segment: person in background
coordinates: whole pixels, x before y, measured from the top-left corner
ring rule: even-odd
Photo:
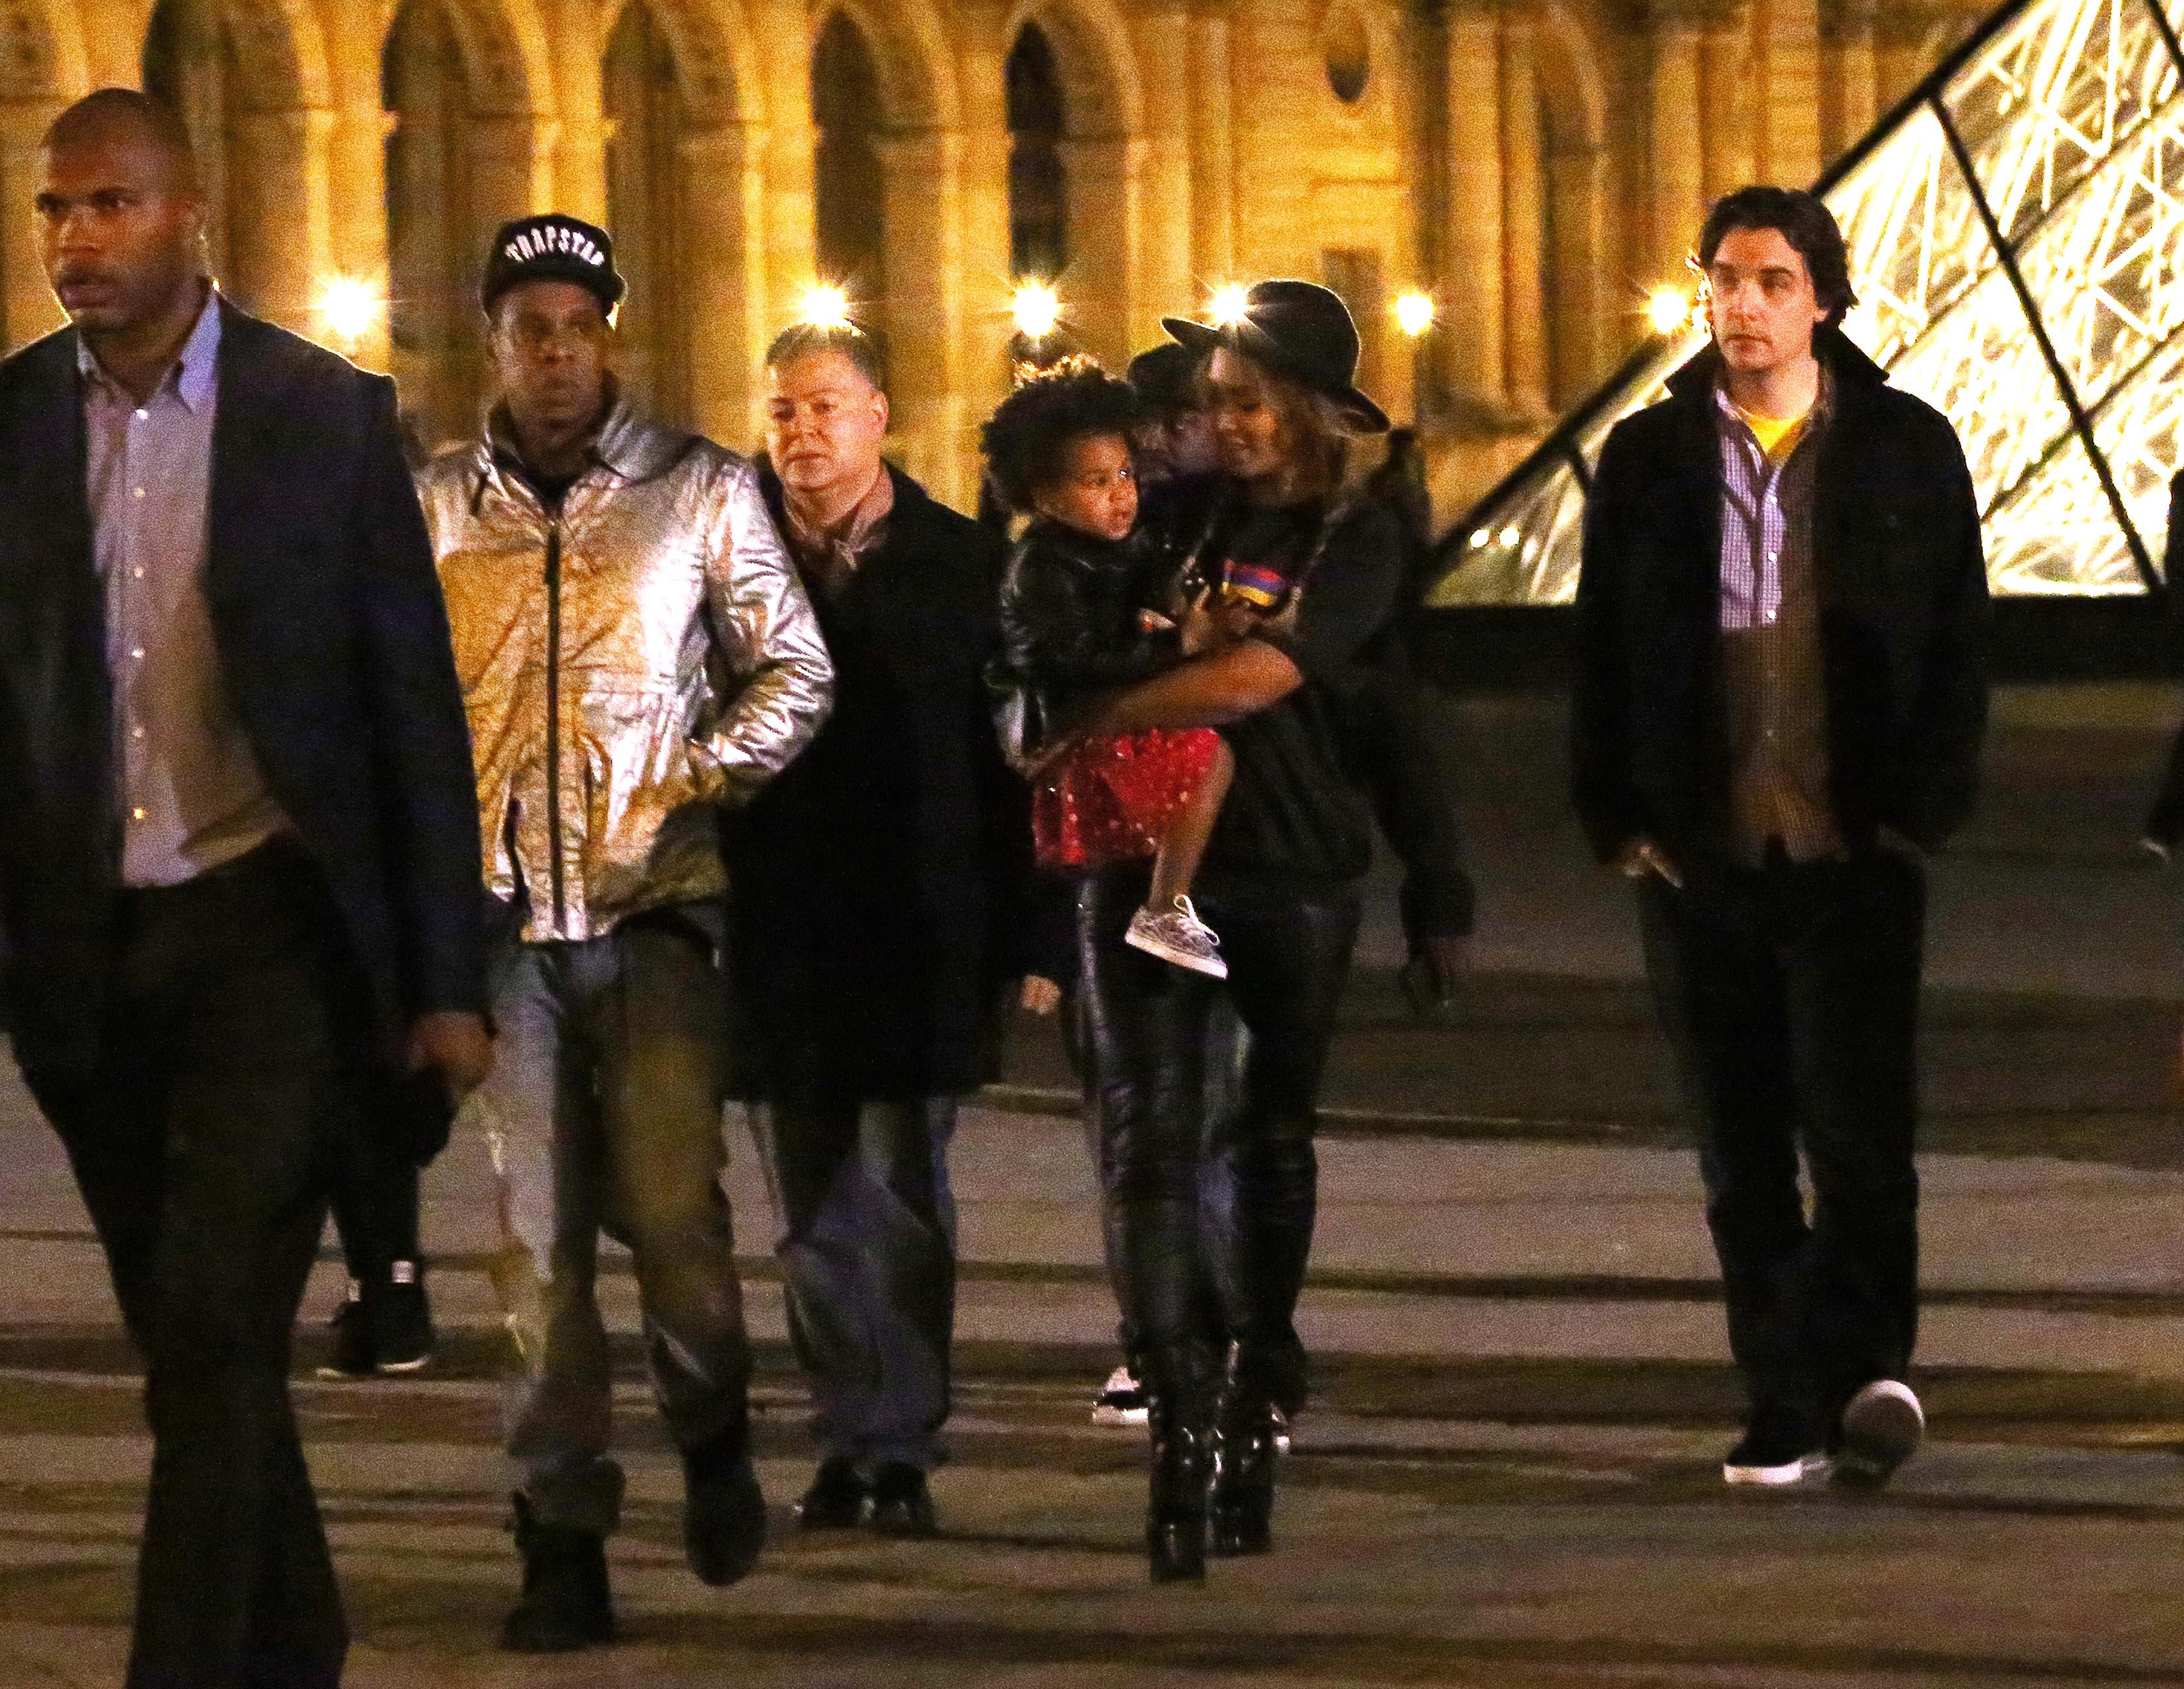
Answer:
[[[1606,442],[1586,506],[1572,744],[1574,803],[1596,855],[1635,883],[1649,979],[1697,1134],[1708,1215],[1724,1282],[1730,1344],[1750,1398],[1745,1428],[1722,1466],[1729,1485],[1785,1486],[1824,1471],[1846,1486],[1880,1486],[1919,1444],[1925,1415],[1907,1378],[1918,1316],[1917,1040],[1927,862],[1973,807],[1986,709],[1987,587],[1975,489],[1955,433],[1938,411],[1901,391],[1841,331],[1853,298],[1843,236],[1825,204],[1803,192],[1754,186],[1717,202],[1697,242],[1713,343],[1669,378],[1669,397],[1617,425]],[[1800,1188],[1800,1157],[1810,1173],[1811,1214]]]
[[[482,295],[496,393],[479,438],[436,456],[420,479],[477,754],[475,803],[488,850],[483,883],[494,913],[490,995],[501,1055],[476,1105],[500,1182],[502,1242],[494,1276],[521,1359],[506,1418],[522,1591],[500,1637],[512,1652],[566,1652],[611,1640],[616,1628],[604,1544],[620,1521],[624,1474],[612,1458],[610,1351],[594,1285],[602,1232],[631,1249],[655,1389],[683,1471],[683,1543],[692,1571],[709,1586],[738,1581],[760,1553],[766,1519],[749,1452],[749,1357],[723,1173],[727,1067],[720,811],[748,802],[803,751],[829,709],[832,670],[810,607],[764,504],[752,465],[716,444],[638,416],[614,380],[614,321],[624,288],[606,233],[573,217],[549,213],[504,225],[489,248]]]
[[[990,713],[985,670],[996,651],[1003,539],[945,508],[881,456],[889,415],[878,347],[856,329],[798,326],[779,337],[767,355],[765,494],[808,589],[837,671],[835,711],[804,755],[726,828],[739,1033],[738,1092],[752,1102],[779,1214],[791,1336],[811,1383],[820,1464],[798,1510],[802,1528],[924,1536],[936,1529],[928,1478],[949,1405],[956,1280],[955,1215],[946,1161],[960,1100],[994,1076],[1005,999],[1024,973],[1030,840],[1027,788],[1005,765]]]
[[[34,198],[42,259],[70,325],[0,364],[0,867],[9,1026],[25,1082],[65,1146],[145,1375],[153,1466],[139,1552],[128,1689],[334,1688],[348,1646],[335,1575],[287,1385],[292,1331],[326,1218],[328,1173],[354,1133],[412,1134],[387,1153],[427,1161],[443,1140],[451,1106],[489,1067],[471,750],[430,549],[401,449],[393,384],[234,307],[206,272],[207,198],[187,130],[175,113],[136,91],[105,88],[61,112],[42,140]]]

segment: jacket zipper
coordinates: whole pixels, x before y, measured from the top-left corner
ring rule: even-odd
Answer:
[[[560,636],[561,527],[558,513],[549,523],[545,557],[544,577],[548,597],[548,643],[546,682],[546,796],[551,887],[556,935],[565,929],[566,916],[560,781],[560,739],[559,714]]]

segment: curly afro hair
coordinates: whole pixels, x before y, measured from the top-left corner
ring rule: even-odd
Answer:
[[[1000,405],[982,430],[981,443],[994,488],[1011,510],[1028,513],[1037,493],[1061,479],[1068,448],[1073,441],[1092,435],[1119,434],[1127,438],[1142,419],[1142,404],[1128,383],[1107,373],[1090,359],[1075,358],[1028,376]]]

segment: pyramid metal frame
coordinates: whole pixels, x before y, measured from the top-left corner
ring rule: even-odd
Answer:
[[[1904,387],[1938,405],[1958,429],[1978,490],[1994,590],[2014,594],[2117,594],[2162,591],[2170,478],[2184,463],[2184,50],[2177,30],[2184,1],[2013,0],[1985,21],[1814,186],[1842,224],[1860,302],[1844,326]],[[1691,327],[1646,343],[1487,495],[1443,542],[1431,604],[1557,603],[1574,596],[1591,467],[1614,422],[1665,394],[1665,378],[1707,343],[1703,328]]]

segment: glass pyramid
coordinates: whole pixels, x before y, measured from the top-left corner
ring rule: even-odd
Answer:
[[[1844,326],[1900,387],[1939,406],[1962,438],[1979,494],[1992,588],[2010,595],[2144,593],[2161,580],[2169,482],[2184,453],[2184,63],[2177,32],[2181,0],[2016,0],[1993,15],[1817,185],[1844,228],[1860,304]],[[1446,540],[1432,604],[1558,604],[1574,596],[1590,468],[1615,421],[1665,395],[1664,378],[1707,343],[1702,328],[1653,339],[1554,431]]]

